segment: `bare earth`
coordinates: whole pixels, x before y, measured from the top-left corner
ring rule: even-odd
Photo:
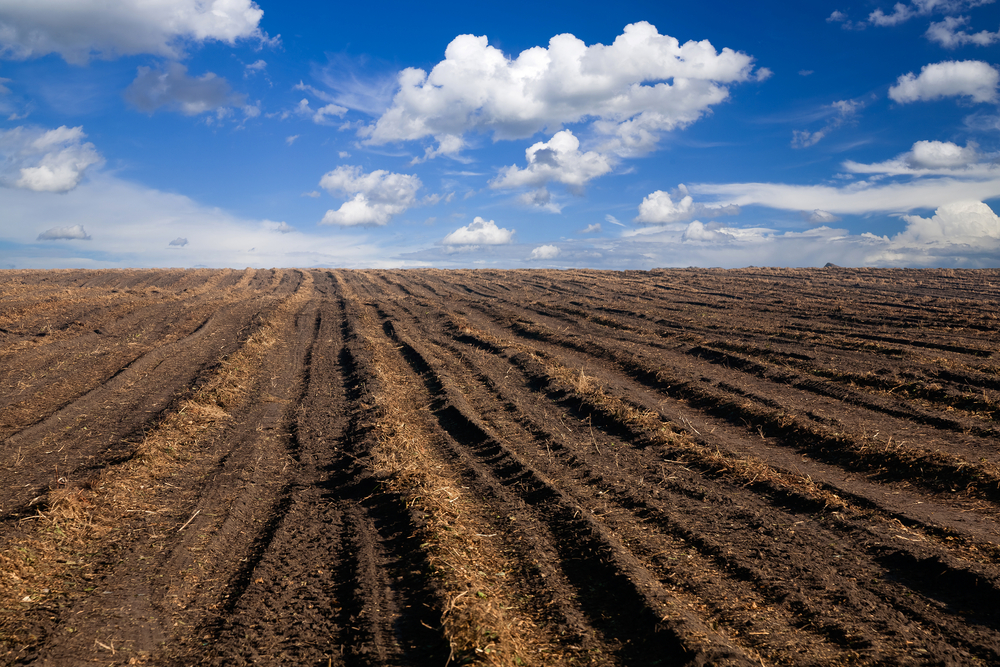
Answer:
[[[998,665],[1000,655],[1000,271],[827,270],[486,271],[169,270],[0,271],[0,663],[47,665],[462,665]]]

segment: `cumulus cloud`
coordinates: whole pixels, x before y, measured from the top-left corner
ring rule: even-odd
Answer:
[[[4,131],[0,130],[0,156],[4,157],[0,168],[0,184],[34,191],[62,193],[77,187],[83,178],[88,167],[102,162],[102,158],[92,143],[84,142],[85,136],[82,126],[73,128],[62,126],[52,130],[22,127]]]
[[[579,231],[583,234],[598,233],[602,232],[602,227],[600,223],[589,224],[586,228]]]
[[[683,183],[672,193],[658,190],[645,197],[639,207],[639,215],[635,218],[636,222],[651,224],[659,224],[677,222],[699,216],[730,215],[739,214],[739,206],[729,204],[718,206],[695,203],[687,188]],[[678,201],[673,200],[679,197]]]
[[[383,170],[377,170],[367,174],[363,174],[360,166],[341,166],[323,176],[319,185],[334,195],[341,194],[353,197],[337,210],[328,210],[320,223],[347,226],[384,226],[394,216],[402,213],[415,204],[417,191],[423,185],[416,175],[397,174]]]
[[[83,226],[78,224],[72,226],[51,228],[39,234],[36,240],[91,240],[91,236],[87,234]]]
[[[894,176],[905,175],[925,176],[930,175],[958,175],[976,177],[988,177],[997,175],[996,165],[987,160],[993,156],[980,155],[977,144],[970,142],[963,147],[951,142],[931,141],[918,141],[913,144],[911,150],[892,159],[880,163],[864,164],[846,160],[843,165],[846,170],[852,173],[871,174],[882,174]]]
[[[295,227],[288,225],[286,222],[282,221],[273,226],[273,230],[280,233],[285,234],[297,231]]]
[[[461,227],[448,234],[441,242],[445,245],[499,245],[512,243],[514,231],[503,228],[499,228],[493,220],[487,221],[477,215],[472,223]]]
[[[139,67],[137,77],[125,91],[125,99],[141,111],[152,113],[161,108],[179,112],[185,115],[192,116],[224,107],[228,105],[238,105],[242,103],[242,96],[234,95],[227,81],[210,72],[198,77],[187,76],[187,68],[179,63],[168,63],[165,70],[157,70],[143,66]]]
[[[974,44],[980,46],[988,46],[1000,40],[1000,29],[996,32],[990,32],[986,30],[971,34],[958,28],[969,25],[970,18],[966,16],[947,16],[943,21],[932,23],[924,35],[930,40],[939,44],[945,48],[953,49],[963,45]]]
[[[558,182],[567,185],[573,192],[581,192],[583,187],[588,181],[611,171],[612,166],[608,158],[594,151],[583,152],[579,151],[580,143],[570,130],[564,130],[556,133],[548,142],[537,142],[525,150],[527,167],[521,170],[512,165],[502,169],[498,177],[491,181],[490,186],[496,189],[543,186],[551,182]]]
[[[546,245],[542,245],[535,248],[531,251],[530,259],[535,260],[545,260],[554,258],[560,254],[560,248],[557,246],[548,244]]]
[[[896,246],[915,244],[953,245],[962,244],[977,245],[986,240],[1000,240],[1000,219],[986,203],[966,201],[947,204],[938,208],[932,218],[925,218],[914,215],[902,216],[907,223],[907,229],[894,237],[893,241]]]
[[[1000,81],[1000,72],[987,63],[980,61],[947,61],[923,66],[919,76],[915,76],[912,72],[899,77],[896,84],[889,89],[889,97],[899,103],[933,100],[951,96],[969,97],[974,102],[992,102],[997,100],[997,88]]]
[[[953,169],[966,166],[977,161],[979,157],[976,145],[971,143],[961,147],[951,142],[931,141],[917,141],[913,146],[909,154],[904,157],[908,165],[915,169]]]
[[[486,36],[460,35],[447,46],[445,58],[428,73],[411,67],[399,73],[397,90],[390,108],[361,133],[371,145],[433,137],[439,143],[435,153],[446,153],[459,145],[453,139],[471,131],[492,132],[494,140],[527,138],[542,130],[558,131],[563,125],[592,119],[591,127],[606,138],[603,151],[634,155],[653,149],[661,132],[689,125],[729,96],[727,85],[752,79],[752,57],[726,48],[719,52],[707,41],[680,43],[675,38],[659,34],[654,26],[644,22],[628,25],[611,45],[587,45],[569,33],[552,37],[547,47],[532,47],[512,59],[488,43]]]
[[[215,41],[233,44],[239,39],[250,38],[274,44],[258,27],[263,11],[252,0],[117,0],[111,3],[104,0],[0,0],[0,55],[21,59],[57,53],[70,63],[83,64],[93,57],[108,59],[124,55],[151,54],[173,59],[182,58],[186,44]]]

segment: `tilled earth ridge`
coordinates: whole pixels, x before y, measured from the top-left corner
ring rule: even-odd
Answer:
[[[570,665],[1000,665],[1000,348],[1000,270],[748,269],[741,270],[543,271],[137,270],[133,271],[0,271],[0,664]]]

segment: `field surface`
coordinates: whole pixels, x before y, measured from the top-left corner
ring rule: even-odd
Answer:
[[[740,665],[999,665],[1000,653],[1000,271],[826,270],[492,271],[174,270],[0,271],[0,664],[77,665]]]

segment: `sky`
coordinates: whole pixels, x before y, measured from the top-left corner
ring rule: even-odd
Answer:
[[[1000,267],[1000,4],[992,0],[757,2],[519,2],[352,3],[231,0],[0,0],[0,268],[251,267],[601,268],[791,266]]]

